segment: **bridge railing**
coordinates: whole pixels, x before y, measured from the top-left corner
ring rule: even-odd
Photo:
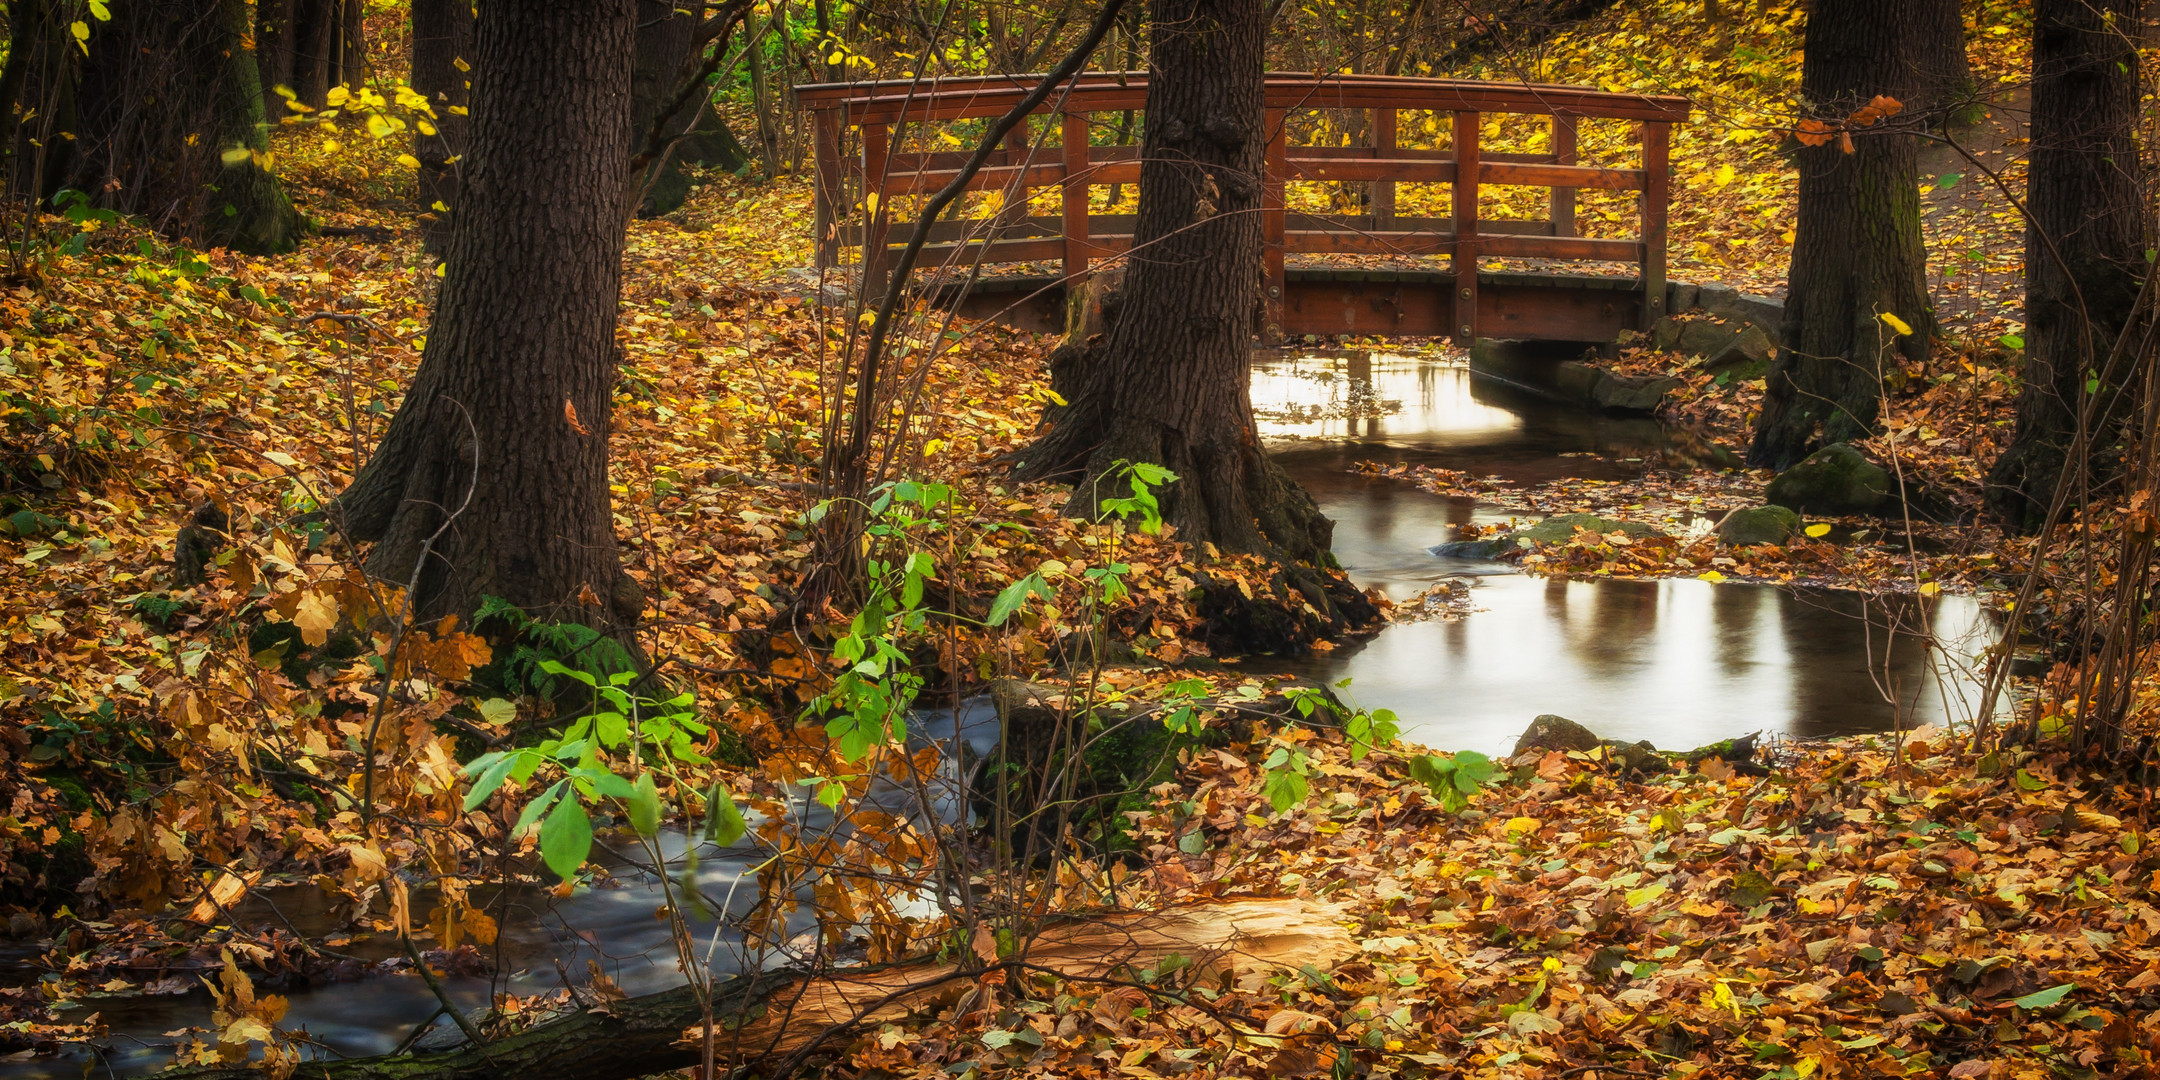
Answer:
[[[1645,322],[1664,313],[1670,130],[1689,115],[1685,98],[1606,92],[1572,86],[1395,77],[1271,73],[1265,77],[1267,145],[1262,207],[1269,327],[1282,327],[1287,253],[1448,256],[1455,271],[1454,326],[1466,340],[1477,332],[1477,274],[1460,272],[1484,256],[1636,265]],[[896,216],[912,196],[927,197],[958,176],[968,152],[896,149],[896,131],[1001,115],[1026,96],[1036,76],[993,76],[800,86],[795,93],[812,115],[816,164],[815,219],[819,268],[838,267],[844,247],[860,247],[863,279],[868,289],[883,289],[895,246],[913,230]],[[1052,94],[1038,113],[1058,115],[1059,145],[1034,145],[1023,125],[966,187],[1005,194],[1001,210],[991,218],[959,218],[934,225],[922,265],[1058,262],[1068,283],[1082,281],[1092,265],[1128,249],[1134,216],[1091,212],[1091,188],[1138,183],[1139,146],[1091,146],[1096,115],[1145,109],[1147,74],[1093,72]],[[1637,193],[1640,234],[1619,238],[1578,235],[1576,196],[1583,189]],[[1303,110],[1359,110],[1369,115],[1369,146],[1291,145],[1291,114]],[[1355,215],[1304,214],[1286,209],[1285,184],[1292,181],[1367,181],[1370,213]],[[1579,164],[1576,138],[1582,120],[1633,120],[1636,165],[1625,169]],[[1512,114],[1546,118],[1550,133],[1545,153],[1485,153],[1479,141],[1486,117]],[[1545,220],[1483,220],[1478,209],[1483,186],[1550,188]],[[1406,110],[1452,116],[1450,145],[1442,150],[1405,147],[1398,140],[1399,120]],[[1396,184],[1450,184],[1447,217],[1396,215]],[[1061,188],[1061,215],[1029,215],[1035,190]]]

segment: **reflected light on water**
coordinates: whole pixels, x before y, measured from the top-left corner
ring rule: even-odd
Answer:
[[[1274,438],[1382,438],[1399,433],[1451,432],[1473,437],[1519,431],[1526,424],[1519,414],[1477,399],[1460,368],[1385,353],[1338,357],[1306,357],[1254,366],[1251,383],[1252,400],[1263,436]]]

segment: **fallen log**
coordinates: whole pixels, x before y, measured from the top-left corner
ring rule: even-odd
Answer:
[[[1158,912],[1120,912],[1074,918],[1047,926],[1034,937],[1024,954],[989,965],[1053,972],[1073,980],[1113,979],[1179,955],[1205,973],[1312,966],[1324,971],[1358,949],[1330,907],[1297,900],[1247,899],[1182,906]],[[304,1063],[293,1075],[311,1080],[497,1080],[504,1077],[559,1076],[590,1080],[624,1080],[696,1066],[703,1060],[703,1014],[689,986],[598,1005],[541,1023],[528,1031],[441,1054],[407,1054]],[[969,987],[976,972],[929,956],[893,964],[813,973],[786,970],[742,975],[714,985],[717,1060],[764,1074],[864,1025],[889,1022],[952,999]],[[161,1080],[259,1080],[262,1074],[243,1066],[210,1066],[161,1072]]]

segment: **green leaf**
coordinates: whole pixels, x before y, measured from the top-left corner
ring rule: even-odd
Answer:
[[[1306,799],[1309,789],[1308,779],[1295,769],[1286,768],[1269,772],[1263,786],[1263,792],[1278,813],[1300,804]]]
[[[463,800],[462,811],[468,813],[472,812],[488,799],[503,783],[523,753],[489,755],[498,759],[486,765]],[[476,760],[473,764],[478,765],[484,758]]]
[[[2057,1004],[2072,991],[2077,988],[2075,984],[2063,984],[2013,999],[2013,1004],[2022,1009],[2043,1009]]]
[[[705,840],[723,848],[731,846],[746,834],[747,826],[731,796],[719,781],[715,781],[707,795],[707,813],[704,830]]]
[[[2013,334],[2004,334],[1998,339],[2000,344],[2007,348],[2014,350],[2021,350],[2025,347],[2026,341],[2021,335]]]
[[[1030,573],[1002,590],[994,600],[986,621],[989,626],[1002,626],[1021,607],[1029,593],[1034,592],[1047,598],[1053,594],[1039,571]]]
[[[641,836],[649,838],[656,835],[661,817],[661,807],[655,784],[649,772],[640,774],[633,785],[632,792],[626,803],[631,827]]]
[[[1206,843],[1205,835],[1196,829],[1179,836],[1177,847],[1182,853],[1190,855],[1199,855],[1205,851]]]
[[[566,798],[559,801],[543,823],[540,832],[540,847],[545,864],[566,882],[572,879],[585,862],[591,848],[592,834],[591,822],[582,804],[575,798]]]
[[[1461,787],[1466,794],[1489,780],[1494,773],[1494,765],[1486,755],[1473,751],[1462,751],[1454,755],[1454,760],[1458,785],[1462,785],[1464,777],[1470,780],[1469,786]]]
[[[511,837],[520,836],[550,808],[563,793],[569,780],[565,779],[558,781],[544,792],[540,797],[527,804],[511,831]]]
[[[1455,767],[1454,762],[1431,755],[1419,755],[1409,759],[1408,768],[1411,777],[1436,793],[1450,786],[1449,775]]]

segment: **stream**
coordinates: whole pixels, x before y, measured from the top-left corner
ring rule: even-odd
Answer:
[[[1433,747],[1504,753],[1536,714],[1561,713],[1607,736],[1680,750],[1751,732],[1797,737],[1848,734],[1970,718],[1979,697],[1970,659],[1993,639],[1982,608],[1968,598],[1866,597],[1846,592],[1730,582],[1533,578],[1496,562],[1436,557],[1426,549],[1455,537],[1456,527],[1519,516],[1495,505],[1425,493],[1402,480],[1356,474],[1358,462],[1430,464],[1525,483],[1572,477],[1612,480],[1636,475],[1666,442],[1654,419],[1594,415],[1472,376],[1464,367],[1438,360],[1359,354],[1256,360],[1251,393],[1276,457],[1336,521],[1335,554],[1356,581],[1403,600],[1449,578],[1468,584],[1471,612],[1461,619],[1402,623],[1329,653],[1272,667],[1348,686],[1358,705],[1395,711],[1406,739]],[[486,952],[503,973],[495,988],[532,995],[584,980],[592,962],[632,996],[680,984],[656,881],[619,861],[615,882],[557,901],[538,888],[514,888],[498,945]],[[393,1051],[437,1006],[424,983],[410,974],[288,988],[287,1030],[302,1028],[334,1054],[361,1055]],[[8,1076],[64,1078],[148,1073],[169,1064],[176,1030],[210,1024],[208,994],[89,996],[78,1007],[99,1012],[112,1031],[101,1052],[77,1045],[55,1058],[8,1063]],[[289,924],[317,939],[339,929],[311,888],[291,886],[251,898],[236,915],[247,925]],[[707,849],[700,856],[703,889],[718,898],[750,869],[748,855]],[[995,719],[974,707],[945,715],[944,737],[988,747]],[[694,925],[720,973],[742,970],[741,943],[709,921]],[[451,975],[444,983],[461,1006],[483,1005],[492,985],[484,977]],[[32,950],[8,945],[0,964],[33,981]],[[366,960],[390,955],[389,934],[348,947]],[[754,899],[754,880],[734,895],[738,911]],[[1926,623],[1940,647],[1907,632]]]

